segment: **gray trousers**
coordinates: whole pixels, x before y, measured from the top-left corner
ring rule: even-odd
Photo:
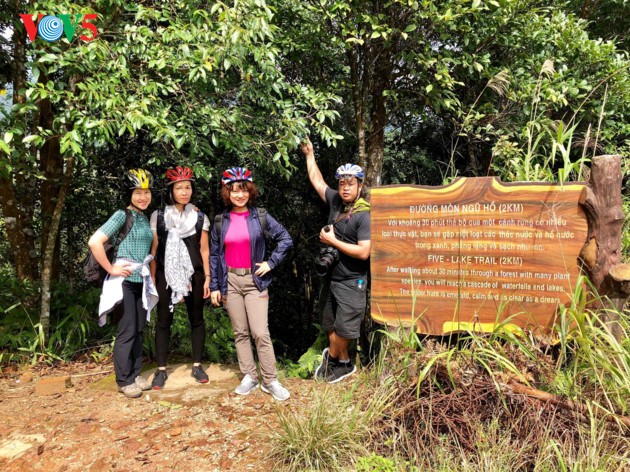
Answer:
[[[241,276],[228,272],[228,283],[227,298],[225,305],[229,315],[235,338],[235,345],[240,369],[243,374],[248,374],[255,380],[258,376],[250,336],[254,341],[262,373],[263,381],[266,385],[277,379],[276,362],[275,355],[268,327],[268,290],[260,292],[254,282],[252,274]]]

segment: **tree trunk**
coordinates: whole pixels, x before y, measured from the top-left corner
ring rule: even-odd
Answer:
[[[32,228],[32,217],[33,205],[29,204],[33,195],[32,186],[24,186],[30,190],[26,195],[18,194],[13,180],[14,172],[0,174],[0,207],[4,217],[7,236],[11,250],[17,278],[33,280],[37,279],[37,255],[35,249],[35,240]],[[25,92],[27,75],[26,66],[26,36],[21,28],[14,22],[12,39],[13,53],[12,75],[13,97],[13,104],[21,104],[26,102]],[[15,143],[16,153],[25,156],[28,151],[22,143]],[[20,9],[21,2],[16,0],[12,6],[16,13]],[[24,174],[18,173],[15,177],[16,181],[25,181]],[[12,168],[25,166],[24,162],[12,162]],[[25,121],[24,128],[29,129],[26,125],[26,115],[22,115],[21,119]]]
[[[352,87],[352,93],[355,116],[355,128],[357,133],[358,149],[358,164],[364,168],[367,162],[366,143],[365,103],[363,98],[364,94],[363,90],[364,86],[362,78],[361,68],[362,66],[359,59],[359,46],[354,46],[347,51],[347,55],[350,66],[351,81]]]
[[[73,179],[75,160],[75,156],[71,156],[66,160],[65,169],[61,177],[62,179],[44,242],[42,256],[41,287],[40,321],[46,342],[47,343],[50,332],[50,292],[51,284],[54,268],[55,255],[59,238],[59,234],[61,219],[66,198]],[[72,76],[69,81],[70,92],[74,93],[78,78],[77,76]],[[60,161],[63,167],[63,157],[59,156]]]
[[[62,213],[68,191],[72,182],[75,162],[75,157],[73,156],[67,160],[66,167],[63,177],[63,183],[61,187],[57,198],[44,247],[41,277],[41,297],[40,320],[46,344],[49,338],[50,320],[50,292],[53,268],[53,264]]]
[[[371,72],[370,91],[371,111],[370,118],[370,132],[368,140],[368,155],[366,185],[371,187],[380,185],[383,164],[385,127],[388,123],[388,117],[385,92],[390,86],[392,71],[392,51],[386,46],[382,40],[377,40],[370,45],[373,53],[373,68]]]
[[[381,182],[381,176],[383,164],[384,148],[384,130],[387,123],[387,114],[385,104],[386,97],[383,94],[385,88],[384,85],[375,87],[373,98],[373,107],[371,115],[371,130],[368,142],[368,157],[366,183],[367,187],[379,186]]]
[[[598,156],[593,159],[590,178],[580,197],[580,203],[585,211],[588,222],[588,230],[587,241],[582,249],[580,256],[583,271],[588,277],[597,293],[590,307],[599,311],[599,316],[618,340],[622,332],[618,323],[619,316],[630,294],[630,267],[621,263],[621,236],[624,219],[621,196],[622,175],[621,168],[621,156]]]
[[[40,253],[44,254],[47,243],[49,230],[55,209],[61,183],[63,179],[64,165],[63,159],[60,152],[60,146],[59,137],[54,136],[47,140],[40,150],[40,172],[47,178],[40,183],[41,215],[41,239]],[[46,99],[39,102],[39,126],[46,130],[53,130],[54,111],[49,100]],[[56,246],[55,256],[53,259],[53,264],[52,279],[58,278],[59,248],[57,243]],[[49,78],[42,73],[40,81],[45,84]]]

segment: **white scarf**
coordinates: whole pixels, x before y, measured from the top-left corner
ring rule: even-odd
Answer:
[[[182,239],[195,234],[198,215],[192,204],[187,204],[182,213],[173,205],[165,206],[164,215],[165,227],[168,233],[165,249],[164,262],[165,279],[168,287],[172,290],[170,310],[173,311],[173,306],[181,301],[191,290],[191,280],[194,270],[188,250]]]

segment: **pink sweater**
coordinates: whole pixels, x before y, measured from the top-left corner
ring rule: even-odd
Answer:
[[[239,213],[235,212],[230,212],[230,224],[224,240],[225,246],[225,257],[227,266],[233,268],[251,268],[251,261],[250,238],[247,223],[247,218],[251,212],[248,211]]]

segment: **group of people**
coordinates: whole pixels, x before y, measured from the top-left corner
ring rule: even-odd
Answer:
[[[193,363],[191,375],[198,383],[207,383],[209,379],[201,364],[206,334],[202,309],[208,297],[214,306],[225,305],[233,329],[239,366],[243,378],[234,393],[246,395],[259,388],[282,402],[290,397],[289,391],[278,381],[275,355],[268,327],[268,291],[273,272],[288,254],[293,244],[288,231],[264,209],[255,207],[258,192],[250,171],[239,166],[224,170],[220,195],[225,207],[212,221],[192,203],[195,178],[191,168],[178,166],[165,172],[167,191],[165,208],[154,211],[148,219],[145,213],[152,200],[153,178],[147,170],[133,169],[127,172],[126,210],[118,210],[90,238],[89,245],[96,260],[108,274],[104,282],[99,309],[101,320],[110,314],[117,326],[114,347],[114,368],[119,391],[131,398],[140,397],[144,390],[164,388],[168,380],[167,355],[175,304],[185,302],[191,329]],[[315,378],[331,383],[339,382],[357,371],[348,353],[349,342],[358,338],[366,306],[366,292],[370,250],[370,205],[363,197],[364,171],[358,165],[346,164],[337,169],[338,189],[332,189],[325,182],[316,162],[312,144],[308,140],[300,146],[305,155],[309,179],[315,190],[329,208],[328,224],[318,234],[323,247],[318,263],[318,272],[323,278],[320,300],[322,327],[327,333],[329,343],[315,372]],[[158,367],[150,384],[141,374],[143,333],[151,311],[156,304],[157,310],[155,341]],[[108,241],[116,246],[114,258],[110,263],[106,251]],[[259,377],[251,341],[255,343],[261,374]],[[268,241],[274,241],[274,249],[266,259]]]

